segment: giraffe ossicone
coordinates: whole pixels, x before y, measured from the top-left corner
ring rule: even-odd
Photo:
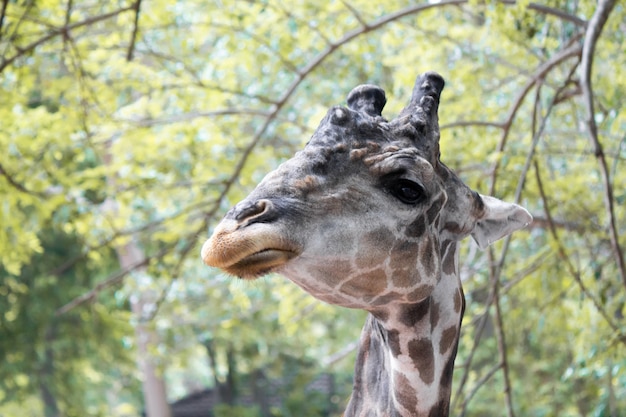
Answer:
[[[230,210],[201,249],[203,262],[240,278],[251,279],[273,272],[282,274],[315,297],[332,304],[367,310],[370,314],[362,331],[355,369],[353,392],[344,416],[448,416],[453,369],[465,301],[458,275],[458,242],[471,234],[481,248],[531,223],[532,218],[525,208],[474,192],[440,161],[438,107],[445,80],[439,75],[429,71],[418,77],[409,103],[394,120],[388,121],[381,115],[386,99],[384,90],[374,85],[357,86],[348,96],[347,107],[331,108],[303,150],[268,174],[250,195]]]

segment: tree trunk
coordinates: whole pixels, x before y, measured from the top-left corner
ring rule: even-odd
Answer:
[[[51,345],[55,338],[55,331],[54,324],[52,324],[46,329],[44,343],[45,343],[43,363],[39,373],[39,388],[44,408],[44,417],[59,417],[59,411],[56,399],[50,387],[52,378],[54,373],[54,353]]]
[[[171,409],[167,401],[167,392],[165,383],[162,377],[156,372],[156,368],[150,356],[149,346],[158,343],[158,336],[142,322],[145,317],[146,307],[150,308],[150,304],[154,304],[154,293],[145,291],[131,296],[131,309],[137,321],[135,329],[139,367],[143,376],[142,386],[146,413],[146,417],[172,417]],[[144,256],[138,245],[132,241],[128,244],[116,250],[122,269],[126,269],[142,261]],[[141,268],[140,273],[144,270]]]
[[[140,291],[130,297],[131,309],[137,322],[135,330],[139,368],[143,377],[142,386],[146,417],[172,417],[171,409],[167,401],[167,392],[164,380],[158,373],[150,356],[149,347],[158,343],[158,336],[143,323],[146,316],[146,310],[150,311],[150,307],[154,305],[156,298],[153,291]],[[145,273],[145,267],[135,268],[138,264],[144,260],[145,255],[132,235],[129,243],[115,248],[121,269],[132,271],[137,274]],[[108,197],[102,205],[102,210],[114,215],[118,212],[118,205],[113,197]],[[113,157],[110,151],[110,144],[109,142],[103,159],[106,166],[112,166]],[[114,186],[116,179],[114,172],[110,172],[107,176],[107,183]]]

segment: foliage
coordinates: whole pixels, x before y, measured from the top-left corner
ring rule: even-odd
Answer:
[[[111,411],[97,398],[104,393],[118,398],[119,404],[128,404],[136,409],[139,404],[137,394],[138,384],[133,376],[134,362],[129,356],[130,350],[122,343],[130,330],[128,314],[113,299],[92,304],[89,309],[76,310],[59,317],[54,316],[56,306],[88,290],[111,269],[110,259],[96,263],[80,260],[68,267],[63,266],[68,260],[76,257],[81,246],[76,237],[52,228],[45,228],[39,233],[43,254],[35,254],[30,263],[22,268],[19,275],[11,276],[4,270],[0,270],[3,279],[0,286],[5,302],[0,304],[0,327],[2,334],[0,341],[0,356],[3,362],[0,371],[0,393],[3,401],[12,400],[22,404],[39,404],[31,396],[41,395],[44,404],[34,408],[31,415],[40,415],[42,410],[46,416],[61,414],[66,416],[109,415]],[[7,415],[16,415],[7,410]]]
[[[172,398],[191,389],[184,373],[212,385],[226,380],[227,352],[232,351],[241,375],[260,368],[276,376],[283,357],[301,358],[327,371],[350,372],[351,356],[334,356],[357,339],[364,314],[319,304],[278,276],[243,284],[204,268],[198,258],[199,247],[212,226],[271,169],[302,147],[329,106],[342,103],[352,87],[368,81],[383,86],[390,100],[384,114],[395,115],[404,104],[417,73],[434,68],[447,79],[440,110],[442,159],[479,192],[521,202],[536,216],[532,228],[482,254],[468,243],[462,261],[468,305],[455,380],[455,413],[467,415],[537,415],[615,415],[626,412],[626,327],[624,320],[626,277],[619,258],[625,242],[626,74],[626,8],[620,2],[612,9],[591,56],[585,56],[589,22],[604,1],[482,2],[449,0],[416,5],[394,0],[374,4],[360,0],[346,2],[216,1],[89,2],[60,0],[3,1],[0,12],[0,187],[2,198],[0,240],[1,354],[0,414],[11,415],[25,403],[37,414],[32,400],[48,385],[62,415],[133,414],[138,408],[137,374],[130,367],[134,323],[126,300],[147,291],[161,295],[151,311],[149,325],[162,337],[152,350],[168,379]],[[146,258],[136,265],[120,269],[113,253],[130,242],[138,244]],[[212,370],[199,347],[211,339],[218,353]],[[54,371],[42,378],[47,348],[54,351]],[[588,127],[590,99],[599,136],[595,143]],[[590,96],[581,65],[593,58]],[[292,408],[309,401],[303,392],[293,392]],[[55,330],[54,344],[45,339],[51,325]],[[106,207],[114,199],[116,210]]]

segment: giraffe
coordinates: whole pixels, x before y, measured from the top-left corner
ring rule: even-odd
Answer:
[[[202,246],[201,255],[204,263],[245,279],[253,279],[271,272],[280,273],[320,300],[345,307],[363,309],[369,313],[361,334],[355,366],[353,389],[344,417],[419,416],[448,416],[453,372],[465,302],[458,271],[458,246],[461,239],[471,235],[481,248],[529,224],[533,218],[524,208],[473,191],[440,161],[438,107],[445,80],[436,72],[427,72],[417,77],[409,104],[390,122],[381,115],[386,99],[384,90],[374,85],[359,85],[348,94],[346,107],[336,106],[330,109],[303,150],[268,174],[250,195],[231,209]]]

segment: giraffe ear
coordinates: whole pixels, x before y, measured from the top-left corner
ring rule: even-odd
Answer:
[[[532,222],[532,217],[528,211],[519,205],[505,202],[493,197],[480,195],[483,201],[485,210],[483,216],[479,218],[471,234],[481,249],[485,249],[489,245],[497,240],[506,236],[517,230],[524,228]]]

